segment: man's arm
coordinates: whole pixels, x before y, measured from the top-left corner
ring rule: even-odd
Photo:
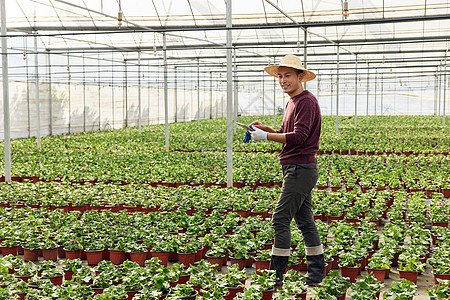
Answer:
[[[286,137],[284,133],[273,133],[269,132],[267,135],[267,139],[271,141],[280,142],[278,143],[286,144]]]
[[[286,137],[284,133],[277,133],[277,131],[270,127],[266,125],[265,125],[258,121],[255,121],[250,124],[264,131],[268,132],[267,137],[268,140],[278,142],[284,144],[286,143]]]

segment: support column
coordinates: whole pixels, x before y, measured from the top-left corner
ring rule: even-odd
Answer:
[[[69,53],[67,56],[67,63],[68,81],[68,132],[71,133],[71,87],[70,80],[71,82],[70,66]]]
[[[9,99],[8,62],[8,56],[6,32],[6,15],[5,0],[1,0],[0,6],[1,24],[1,29],[2,65],[3,102],[4,126],[4,146],[5,168],[5,182],[10,184],[11,180],[11,163],[10,130],[10,122]]]
[[[263,69],[262,74],[263,72],[261,79],[262,77],[262,114],[264,117],[265,113],[264,109],[265,107],[265,90],[264,92],[265,86],[265,82],[264,78],[265,72]]]
[[[273,81],[273,128],[275,128],[276,120],[276,79],[274,76]],[[274,66],[276,62],[275,59],[276,59],[274,56]]]
[[[41,148],[41,131],[40,118],[41,118],[40,113],[40,109],[39,88],[39,65],[37,47],[37,31],[34,37],[35,62],[35,91],[36,111],[37,115],[36,126],[37,148]]]
[[[305,27],[303,27],[304,33],[304,50],[303,65],[306,70],[307,68],[307,28]],[[304,88],[305,90],[307,86],[307,82],[304,82],[303,84]]]
[[[336,127],[335,129],[337,135],[339,133],[338,128],[339,130],[339,58],[340,60],[339,53],[340,47],[337,45],[336,49],[337,53],[337,65],[336,72],[337,76],[336,83]]]
[[[178,120],[178,116],[177,118],[178,112],[178,97],[177,80],[177,68],[175,65],[174,70],[174,99],[175,103],[174,108],[175,106],[175,112],[174,121],[177,122]]]
[[[28,58],[26,58],[25,63],[26,72],[26,76],[27,82],[26,81],[27,95],[27,113],[28,137],[31,137],[31,118],[30,99],[30,86],[29,71]]]
[[[128,125],[128,102],[127,83],[127,62],[128,61],[124,60],[124,86],[125,84],[124,91],[124,111],[125,127],[129,126]]]
[[[374,116],[377,116],[377,68],[375,68],[375,73],[374,90]]]
[[[232,120],[233,116],[233,112],[232,93],[232,55],[231,51],[232,43],[232,0],[226,0],[226,25],[227,29],[226,34],[226,44],[227,74],[227,187],[233,187],[233,158],[232,154],[233,150],[233,133],[232,129],[233,125]]]
[[[370,89],[369,80],[369,73],[370,69],[369,67],[369,63],[367,63],[367,82],[366,86],[367,90],[366,93],[367,91],[366,104],[366,122],[368,122],[368,117],[369,101],[369,87]]]
[[[200,69],[199,58],[197,58],[197,125],[200,125]]]
[[[141,94],[141,53],[139,50],[138,55],[138,131],[140,135],[142,131],[141,129],[142,123],[142,117],[141,113],[142,109]]]
[[[443,66],[439,65],[439,70],[438,75],[439,73],[438,80],[438,120],[440,120],[441,112],[441,97],[442,79],[442,67]]]
[[[384,103],[383,105],[384,99],[384,77],[382,72],[381,77],[381,84],[380,105],[381,106],[380,109],[380,115],[383,115],[383,107]]]
[[[442,112],[443,118],[443,124],[445,127],[446,121],[446,92],[448,83],[447,82],[447,76],[446,72],[447,64],[447,52],[446,50],[445,59],[444,69],[443,88],[443,114]]]
[[[164,31],[163,36],[163,49],[164,69],[164,100],[165,106],[164,104],[165,114],[165,150],[169,152],[169,136],[168,115],[168,91],[167,70],[167,51],[166,38],[166,34]]]
[[[236,135],[237,131],[237,125],[236,125],[238,114],[238,80],[237,71],[236,52],[236,48],[234,48],[234,119],[233,125],[234,127],[234,132]]]
[[[356,56],[355,59],[355,106],[354,121],[354,125],[357,126],[357,107],[358,89],[358,61]]]
[[[83,52],[83,130],[85,133],[86,129],[86,88],[85,71],[85,57]]]
[[[50,135],[53,135],[53,112],[52,97],[52,93],[51,78],[52,80],[51,73],[51,62],[50,53],[48,50],[46,56],[47,60],[46,64],[47,63],[48,86],[48,90],[49,110],[49,131]]]
[[[212,88],[213,90],[212,81],[212,72],[210,72],[210,119],[212,119],[212,111],[213,101],[213,97]]]

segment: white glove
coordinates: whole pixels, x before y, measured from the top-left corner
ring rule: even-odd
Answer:
[[[253,141],[256,142],[264,140],[267,140],[267,134],[269,133],[260,129],[255,126],[251,126],[251,127],[253,130],[254,131],[250,131],[251,135]]]

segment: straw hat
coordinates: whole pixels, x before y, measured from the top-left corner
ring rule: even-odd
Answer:
[[[301,59],[294,55],[287,55],[282,58],[282,59],[279,65],[274,65],[266,67],[264,69],[267,73],[275,77],[278,77],[278,68],[282,66],[286,67],[290,67],[298,70],[302,70],[304,74],[303,79],[302,77],[302,82],[306,82],[312,80],[316,77],[315,73],[305,69],[302,64]]]

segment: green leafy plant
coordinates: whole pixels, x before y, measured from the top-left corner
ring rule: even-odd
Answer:
[[[390,300],[409,300],[413,298],[416,295],[417,287],[415,284],[405,279],[401,279],[401,280],[397,282],[397,281],[392,282],[391,287],[389,290],[383,293],[383,299]]]
[[[384,285],[377,280],[372,274],[367,275],[362,275],[363,280],[359,280],[352,284],[350,288],[351,288],[351,292],[349,294],[353,299],[358,300],[370,300],[374,299],[379,292],[380,292]]]

